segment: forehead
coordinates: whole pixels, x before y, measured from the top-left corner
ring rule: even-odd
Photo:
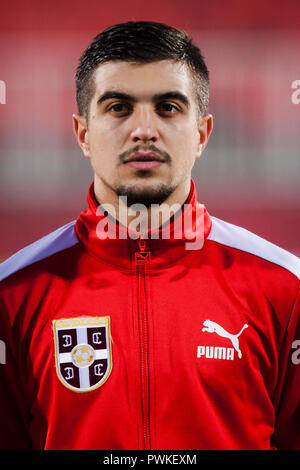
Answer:
[[[184,93],[190,97],[192,93],[192,81],[191,74],[186,64],[167,60],[163,60],[147,64],[138,64],[129,62],[119,61],[108,62],[100,65],[94,72],[94,81],[96,88],[96,94],[104,92],[108,90],[121,90],[135,96],[140,97],[176,90]]]

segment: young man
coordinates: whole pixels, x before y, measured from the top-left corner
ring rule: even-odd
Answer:
[[[108,28],[94,39],[81,58],[76,76],[78,113],[73,115],[74,131],[81,150],[94,169],[94,181],[88,192],[88,208],[74,221],[17,253],[1,265],[1,336],[6,348],[6,363],[1,365],[0,409],[1,417],[0,448],[69,449],[245,449],[300,448],[299,291],[300,262],[295,256],[243,229],[210,216],[203,205],[198,202],[191,174],[192,167],[206,146],[213,126],[211,115],[207,113],[209,77],[207,69],[199,50],[183,33],[166,25],[150,22],[130,22]]]

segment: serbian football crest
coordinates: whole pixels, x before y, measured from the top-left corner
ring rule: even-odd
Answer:
[[[53,321],[53,325],[55,352],[56,372],[61,382],[70,389],[77,392],[86,392],[94,390],[104,384],[111,372],[112,368],[112,358],[110,328],[110,316],[98,317],[91,316],[87,317],[81,317],[60,319]]]

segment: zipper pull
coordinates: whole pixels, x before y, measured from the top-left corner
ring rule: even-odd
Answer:
[[[146,243],[144,237],[143,239],[143,235],[140,235],[140,236],[138,240],[138,245],[141,252],[144,252],[145,251]]]
[[[135,252],[135,264],[138,265],[144,265],[150,262],[150,253],[149,251],[145,251],[146,246],[146,242],[142,235],[141,235],[138,240],[138,246],[140,251]]]

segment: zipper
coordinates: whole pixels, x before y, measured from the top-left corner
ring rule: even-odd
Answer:
[[[150,427],[150,385],[149,362],[149,348],[148,325],[148,311],[146,285],[147,268],[149,268],[150,258],[150,252],[146,251],[146,243],[142,235],[138,240],[138,245],[139,251],[135,252],[135,261],[137,273],[138,287],[138,293],[137,297],[138,301],[138,316],[139,334],[140,356],[140,368],[141,390],[141,399],[142,421],[143,436],[144,450],[151,450]]]

